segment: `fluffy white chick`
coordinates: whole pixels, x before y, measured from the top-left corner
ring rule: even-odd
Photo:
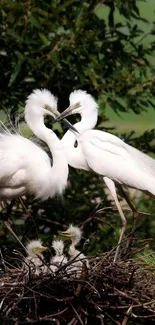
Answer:
[[[55,252],[55,256],[52,257],[50,261],[50,269],[54,272],[56,272],[59,267],[67,263],[68,261],[67,257],[63,254],[64,248],[64,242],[61,240],[54,240],[52,243],[52,248],[53,248]]]
[[[70,261],[73,260],[73,263],[69,266],[68,267],[68,273],[74,276],[75,277],[80,277],[82,272],[83,263],[85,263],[87,267],[88,268],[89,268],[89,264],[88,260],[85,255],[75,248],[80,243],[82,235],[82,232],[79,227],[75,226],[74,226],[71,224],[67,230],[61,233],[62,235],[68,239],[71,239],[71,246],[70,244],[68,253],[70,257]]]
[[[25,259],[23,265],[23,267],[32,272],[33,274],[38,275],[41,273],[45,273],[46,271],[46,267],[44,264],[44,257],[42,253],[47,249],[47,248],[42,245],[42,241],[39,239],[35,240],[32,240],[27,244],[26,249],[28,253],[28,255]]]

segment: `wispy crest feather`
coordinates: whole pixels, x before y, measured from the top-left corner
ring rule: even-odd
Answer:
[[[80,102],[78,103],[83,104],[85,103],[82,103],[86,101],[85,109],[87,107],[89,109],[94,108],[92,109],[97,109],[98,111],[98,105],[92,96],[85,91],[80,89],[76,90],[74,90],[70,95],[69,97],[70,105]]]
[[[42,241],[39,239],[35,239],[37,240],[33,240],[29,242],[26,246],[26,248],[29,254],[31,253],[33,249],[38,247],[42,246]]]
[[[34,106],[33,105],[40,107],[45,108],[45,106],[48,106],[48,109],[52,111],[52,112],[56,112],[57,110],[57,99],[49,90],[45,89],[35,89],[28,97],[26,101],[26,105],[25,110],[30,106]]]
[[[52,247],[55,251],[58,256],[61,256],[63,254],[64,246],[64,242],[61,240],[54,240],[52,243]]]

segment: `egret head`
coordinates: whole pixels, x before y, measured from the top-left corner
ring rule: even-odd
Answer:
[[[29,120],[29,114],[31,118],[34,116],[40,118],[38,117],[42,117],[42,119],[44,115],[50,115],[54,117],[58,116],[59,114],[58,110],[57,109],[57,99],[49,90],[45,89],[35,89],[28,97],[26,101],[25,110],[25,116],[26,122],[28,118]]]
[[[26,247],[27,251],[28,251],[28,255],[32,256],[41,254],[41,253],[47,249],[47,248],[42,245],[42,241],[39,239],[37,240],[33,240],[28,243]]]
[[[70,106],[64,111],[63,111],[57,119],[58,121],[70,115],[79,113],[82,117],[89,117],[93,114],[95,114],[97,118],[98,114],[98,105],[95,101],[92,96],[85,91],[78,89],[80,90],[76,90],[71,93],[69,98],[70,104]]]
[[[56,255],[61,256],[63,254],[64,246],[64,242],[61,240],[54,240],[52,243],[52,247],[55,251]]]
[[[78,244],[80,241],[82,236],[82,232],[79,227],[71,225],[70,225],[68,229],[60,234],[62,235],[62,236],[68,239],[71,239],[72,243],[74,243],[74,245]]]
[[[25,110],[25,120],[32,129],[32,125],[37,124],[37,126],[40,121],[42,123],[45,115],[49,115],[56,119],[60,114],[57,109],[57,99],[49,90],[45,89],[35,89],[28,97],[26,101]],[[75,132],[77,132],[75,128],[71,125],[72,124],[65,119],[63,121],[64,125],[65,124]]]

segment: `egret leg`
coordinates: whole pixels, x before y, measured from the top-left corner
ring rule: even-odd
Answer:
[[[12,211],[13,205],[14,207],[15,200],[11,200],[10,204],[8,205],[6,213],[3,220],[5,221],[9,221],[8,220]]]
[[[12,211],[13,206],[15,202],[15,200],[11,200],[11,202],[7,208],[6,214],[5,215],[3,219],[3,221],[4,225],[7,229],[16,239],[20,244],[25,251],[26,251],[26,248],[25,247],[20,240],[11,227],[11,226],[8,221],[9,218]]]
[[[4,225],[5,220],[6,222],[7,220],[7,223],[10,216],[12,210],[15,200],[11,200],[11,203],[7,206],[6,211],[7,212],[3,215],[2,220]],[[2,209],[4,209],[6,206],[6,202],[2,201],[1,202]]]
[[[8,221],[5,220],[4,223],[5,226],[9,231],[16,239],[20,244],[27,254],[27,251],[25,247],[20,240],[11,227]]]
[[[129,198],[125,192],[122,186],[120,185],[118,185],[118,187],[121,193],[122,197],[124,197],[124,198],[126,201],[128,205],[132,211],[134,215],[135,217],[136,215],[136,218],[139,213],[132,203],[131,202]]]
[[[120,245],[122,241],[123,236],[126,229],[127,222],[124,214],[121,207],[117,196],[116,189],[115,185],[113,181],[107,177],[103,177],[103,179],[109,190],[115,202],[115,204],[117,208],[121,218],[122,224],[122,226],[118,243],[116,251],[114,258],[114,263],[115,263],[118,257],[120,249]]]
[[[133,213],[134,223],[133,221],[133,226],[131,231],[130,236],[128,239],[128,242],[126,247],[126,251],[125,255],[129,252],[132,245],[134,233],[135,233],[137,226],[137,221],[141,214],[145,214],[146,213],[142,213],[138,211],[137,210],[131,202],[129,198],[125,192],[122,186],[120,184],[118,187],[121,193],[122,197],[124,197],[124,198],[129,206]]]

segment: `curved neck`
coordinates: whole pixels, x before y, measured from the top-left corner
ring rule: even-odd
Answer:
[[[44,123],[43,117],[38,120],[34,122],[34,120],[32,121],[27,121],[28,124],[31,129],[35,135],[47,144],[51,152],[53,160],[53,162],[52,169],[50,164],[49,163],[49,168],[47,163],[47,169],[43,171],[44,173],[44,181],[46,176],[46,186],[42,187],[42,197],[46,198],[51,197],[52,197],[56,194],[62,194],[67,184],[68,172],[68,165],[65,152],[64,150],[61,142],[57,137],[54,132],[46,127]],[[40,192],[41,194],[41,189]]]
[[[53,158],[53,168],[55,164],[55,161],[57,158],[58,155],[60,161],[64,158],[65,160],[65,153],[63,152],[63,148],[61,142],[53,131],[45,126],[43,118],[42,118],[36,123],[28,123],[30,128],[37,137],[47,144],[52,154]],[[61,160],[60,157],[60,149],[61,151]]]
[[[71,246],[69,248],[69,254],[71,257],[75,257],[76,256],[80,253],[75,247],[75,245],[71,244]]]
[[[85,131],[93,129],[96,126],[98,117],[98,112],[96,109],[90,116],[84,115],[81,114],[81,121],[74,124],[74,126],[81,135]],[[61,141],[64,146],[69,144],[74,146],[75,142],[79,135],[69,130],[65,133],[65,134],[61,140]]]
[[[73,125],[78,130],[79,134],[80,135],[76,134],[69,130],[67,131],[61,140],[61,142],[65,151],[68,164],[74,168],[76,168],[84,170],[89,170],[89,167],[86,161],[81,148],[79,144],[77,147],[74,147],[76,140],[78,141],[78,137],[84,132],[88,130],[90,130],[94,128],[97,122],[98,115],[98,111],[96,110],[92,112],[91,116],[81,115],[81,121]]]

